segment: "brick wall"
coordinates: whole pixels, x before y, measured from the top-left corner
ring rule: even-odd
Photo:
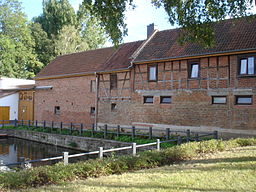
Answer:
[[[94,121],[94,115],[90,114],[91,108],[95,106],[95,93],[91,91],[90,87],[91,85],[91,80],[95,80],[95,76],[81,76],[83,77],[65,78],[61,79],[43,80],[36,80],[36,86],[53,86],[52,90],[36,90],[35,95],[35,120],[43,121],[43,120],[69,123],[71,122],[75,123],[79,123],[92,124]],[[59,105],[60,109],[60,113],[55,115],[54,111],[54,107]]]
[[[110,102],[105,102],[104,108],[102,104],[99,121],[104,123],[123,124],[146,124],[147,126],[151,124],[162,124],[180,126],[219,128],[243,130],[256,130],[256,77],[243,77],[239,78],[237,74],[238,57],[236,56],[227,56],[200,58],[200,78],[196,79],[188,79],[188,60],[156,63],[158,67],[158,81],[154,82],[149,82],[147,77],[148,73],[147,64],[140,64],[135,66],[131,73],[131,89],[133,89],[131,97],[131,101],[122,102],[118,102],[116,111],[111,111],[110,106]],[[253,105],[235,105],[235,95],[253,95]],[[212,104],[212,96],[221,96],[226,96],[227,100],[227,104]],[[172,96],[172,104],[160,104],[160,96],[167,96]],[[154,104],[143,104],[143,96],[154,96]]]
[[[117,88],[110,90],[110,74],[101,74],[99,84],[99,101],[98,122],[102,123],[121,124],[126,125],[147,123],[147,125],[154,124],[181,126],[202,127],[211,129],[214,128],[220,128],[232,130],[256,130],[256,77],[238,77],[238,55],[229,56],[209,57],[199,59],[200,65],[200,71],[199,78],[193,79],[188,79],[189,60],[163,62],[155,63],[158,67],[158,81],[154,82],[149,82],[147,64],[138,64],[130,71],[117,73]],[[90,107],[95,107],[95,92],[90,91],[91,80],[95,80],[95,76],[85,76],[81,77],[36,81],[36,85],[52,85],[54,89],[36,91],[35,98],[35,119],[40,120],[86,123],[89,124],[94,122],[94,116],[90,114]],[[235,105],[235,95],[253,95],[253,105]],[[212,104],[212,96],[227,96],[227,104]],[[172,104],[160,104],[160,96],[172,96]],[[143,104],[143,96],[154,96],[154,104]],[[54,106],[60,106],[61,112],[58,116],[54,114]],[[111,104],[115,104],[115,108],[113,109]]]

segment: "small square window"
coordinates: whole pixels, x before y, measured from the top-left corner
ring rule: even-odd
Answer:
[[[227,97],[225,96],[212,96],[212,104],[226,104],[227,102]]]
[[[153,103],[153,96],[144,96],[144,103]]]
[[[235,104],[238,105],[251,105],[252,103],[252,96],[235,96]]]
[[[117,107],[116,103],[112,103],[111,106],[111,110],[113,111],[117,109]]]
[[[172,97],[170,96],[160,96],[160,103],[163,104],[170,104],[172,101]]]
[[[115,89],[117,89],[117,74],[110,74],[110,90]]]
[[[54,114],[58,114],[56,115],[60,114],[60,106],[55,106],[54,109]]]
[[[90,112],[90,114],[95,114],[96,110],[95,111],[95,107],[91,107]]]
[[[157,81],[157,66],[155,65],[151,66],[148,66],[148,81]]]

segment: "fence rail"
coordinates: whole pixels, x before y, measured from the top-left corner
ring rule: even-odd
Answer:
[[[106,149],[104,150],[101,146],[98,151],[95,151],[83,153],[69,155],[68,152],[63,152],[63,156],[60,156],[48,158],[32,160],[26,161],[24,157],[20,162],[9,164],[4,164],[0,162],[0,166],[7,166],[20,165],[24,167],[25,164],[29,164],[38,162],[42,162],[59,160],[63,160],[64,164],[68,164],[70,158],[75,158],[84,156],[89,155],[93,155],[98,154],[98,158],[103,158],[105,153],[128,150],[131,149],[132,151],[132,155],[136,155],[138,148],[143,148],[152,146],[156,146],[156,150],[160,150],[161,145],[162,143],[175,142],[179,145],[184,142],[196,141],[200,141],[200,138],[212,136],[214,139],[218,139],[218,133],[219,132],[215,131],[211,133],[207,132],[191,132],[190,130],[182,131],[171,130],[169,127],[164,130],[156,130],[151,127],[147,128],[136,128],[135,126],[131,127],[122,127],[119,125],[115,126],[111,126],[105,125],[100,127],[100,130],[95,130],[94,125],[74,124],[72,123],[68,124],[60,122],[32,121],[16,120],[11,121],[7,121],[11,124],[16,127],[20,125],[25,126],[39,128],[44,128],[42,129],[50,128],[51,132],[54,129],[58,129],[61,131],[67,128],[72,134],[72,131],[78,131],[80,135],[85,131],[91,131],[92,135],[96,133],[103,133],[103,137],[106,138],[109,133],[119,136],[122,134],[129,135],[133,138],[136,136],[141,135],[145,136],[152,140],[153,137],[157,137],[159,138],[159,134],[157,135],[152,134],[157,131],[166,134],[160,135],[166,139],[163,142],[156,138],[156,142],[149,143],[137,145],[137,144],[133,142],[131,146],[116,148]],[[182,133],[186,136],[182,138],[179,134],[176,138],[171,139],[171,133]],[[135,131],[142,130],[147,132],[149,134],[142,134]],[[2,127],[6,126],[4,120],[2,120]],[[74,129],[74,125],[78,125],[76,130]],[[57,124],[59,127],[53,126]],[[125,130],[131,130],[129,131],[125,132]],[[48,124],[51,127],[47,127]]]
[[[198,138],[203,137],[200,135],[209,136],[213,136],[214,139],[217,139],[218,135],[217,132],[210,133],[208,132],[198,132],[190,131],[189,129],[185,130],[173,130],[169,128],[161,129],[154,129],[151,127],[146,128],[134,127],[136,126],[128,127],[123,127],[119,125],[115,126],[111,126],[106,124],[103,126],[98,126],[97,130],[93,124],[73,123],[68,123],[49,121],[40,121],[34,120],[36,121],[24,120],[2,120],[2,127],[6,126],[5,122],[8,122],[15,127],[20,126],[26,126],[31,129],[36,128],[41,128],[44,130],[50,130],[50,132],[60,133],[65,130],[71,134],[75,132],[79,135],[83,135],[85,133],[89,133],[93,136],[98,133],[102,133],[102,138],[107,138],[110,133],[118,137],[124,135],[131,136],[133,139],[137,136],[143,136],[149,139],[157,138],[161,137],[165,137],[166,140],[171,140],[171,134],[179,135],[177,134],[185,135],[189,138],[191,134],[196,136],[198,133]]]

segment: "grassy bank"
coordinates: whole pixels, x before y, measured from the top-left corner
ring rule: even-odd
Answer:
[[[157,167],[166,165],[203,156],[207,154],[211,154],[216,152],[243,146],[249,146],[256,145],[256,139],[236,139],[234,140],[224,141],[218,140],[214,140],[198,142],[191,142],[159,151],[151,151],[140,153],[135,157],[129,156],[113,157],[102,160],[92,160],[71,164],[65,166],[61,163],[51,166],[38,167],[30,170],[13,173],[4,173],[0,174],[0,190],[19,189],[32,187],[36,187],[49,184],[55,184],[78,179],[83,179],[122,173],[127,172],[144,169]]]
[[[70,192],[75,190],[77,192],[125,192],[129,191],[136,192],[193,192],[197,191],[236,192],[254,192],[256,189],[256,146],[250,146],[248,147],[238,148],[222,152],[209,155],[199,159],[187,161],[182,163],[152,169],[144,170],[118,175],[107,176],[98,178],[92,178],[85,180],[81,180],[69,183],[64,183],[60,185],[53,185],[46,187],[42,187],[28,190],[28,192],[54,192],[61,191]]]

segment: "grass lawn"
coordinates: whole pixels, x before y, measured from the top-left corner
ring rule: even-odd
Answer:
[[[143,170],[119,175],[115,175],[97,178],[92,178],[85,180],[80,180],[69,183],[64,183],[60,185],[54,185],[27,190],[25,191],[34,192],[67,192],[71,191],[78,192],[84,192],[88,191],[93,192],[109,192],[107,191],[116,192],[128,191],[135,192],[160,192],[164,191],[169,192],[194,192],[196,191],[203,192],[207,191],[212,192],[256,192],[256,146],[252,146],[248,147],[238,148],[229,151],[221,152],[216,154],[208,155],[198,159],[184,162],[181,164],[175,164],[170,166],[166,166],[153,169]]]

